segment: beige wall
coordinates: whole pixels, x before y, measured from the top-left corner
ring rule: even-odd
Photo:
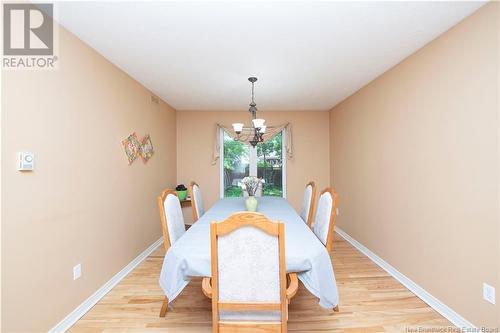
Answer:
[[[248,112],[177,112],[164,103],[152,104],[147,90],[65,30],[60,28],[60,68],[54,71],[2,71],[2,289],[2,331],[47,331],[160,236],[155,198],[162,188],[195,180],[201,185],[206,208],[219,198],[219,163],[211,165],[215,123],[249,122]],[[269,125],[291,122],[293,126],[295,157],[287,162],[287,191],[289,199],[298,210],[306,182],[313,178],[321,189],[332,183],[341,195],[338,225],[417,283],[477,325],[498,326],[500,308],[484,302],[481,297],[481,283],[487,282],[499,289],[499,182],[498,47],[498,4],[490,4],[352,96],[330,112],[262,112]],[[132,131],[151,134],[156,155],[145,165],[140,161],[128,166],[119,141]],[[37,169],[29,174],[16,171],[16,153],[25,150],[35,152]],[[72,266],[82,262],[83,277],[72,281]]]
[[[331,110],[331,133],[332,183],[340,194],[340,212],[338,226],[440,300],[477,325],[499,326],[498,292],[499,288],[499,162],[498,158],[499,106],[498,94],[499,42],[499,24],[498,3],[490,3]],[[482,282],[492,284],[497,289],[497,305],[491,305],[482,299]]]
[[[233,122],[241,122],[250,123],[250,117],[247,111],[230,112],[226,111],[217,112],[209,111],[183,111],[177,113],[177,181],[187,184],[192,180],[196,180],[202,189],[203,200],[206,208],[210,206],[219,199],[220,191],[220,167],[219,162],[215,165],[211,165],[216,123],[220,123],[230,127]],[[259,115],[264,118],[267,125],[278,125],[288,122],[292,123],[294,155],[293,159],[287,160],[287,196],[297,210],[300,206],[305,185],[311,179],[316,181],[320,189],[329,186],[330,179],[329,164],[329,112],[300,112],[296,111],[286,112],[282,111],[276,112],[263,111]]]
[[[58,71],[4,71],[2,85],[2,274],[2,332],[19,331],[46,331],[67,315],[140,253],[161,237],[156,199],[162,188],[174,185],[176,180],[176,154],[175,111],[163,102],[159,105],[150,103],[150,92],[68,32],[60,28],[60,61]],[[120,141],[135,130],[140,136],[149,132],[156,153],[146,165],[139,160],[128,166]],[[36,171],[23,173],[16,170],[16,154],[20,151],[33,151],[36,158]],[[81,262],[83,274],[79,280],[73,281],[72,267]]]

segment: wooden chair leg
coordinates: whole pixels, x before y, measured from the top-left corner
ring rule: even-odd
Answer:
[[[160,312],[160,317],[165,317],[166,314],[168,310],[168,299],[165,295],[165,299],[163,301],[162,306]]]
[[[334,307],[333,310],[335,312],[339,312],[339,306],[338,305]]]

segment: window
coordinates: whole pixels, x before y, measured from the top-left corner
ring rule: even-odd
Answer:
[[[256,176],[264,179],[263,196],[269,196],[286,197],[286,179],[285,175],[286,163],[286,159],[282,157],[285,150],[284,143],[284,135],[283,131],[278,134],[272,139],[258,145],[254,148],[247,144],[232,139],[225,131],[221,130],[221,139],[223,144],[221,146],[221,197],[240,197],[242,193],[239,183],[245,176]]]

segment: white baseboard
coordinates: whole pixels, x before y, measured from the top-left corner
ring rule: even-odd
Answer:
[[[67,316],[49,331],[49,333],[54,333],[65,332],[73,325],[100,300],[115,286],[147,257],[163,243],[163,239],[162,237],[150,246],[108,281]]]
[[[462,329],[476,329],[474,325],[452,309],[425,290],[378,256],[353,238],[341,229],[336,226],[334,231],[337,233],[348,242],[379,266],[401,283],[418,297],[456,326]]]

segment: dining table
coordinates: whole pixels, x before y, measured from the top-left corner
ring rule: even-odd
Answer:
[[[319,299],[319,305],[324,308],[331,309],[338,305],[339,297],[333,267],[329,253],[320,241],[285,198],[277,197],[258,197],[257,212],[261,213],[274,222],[282,222],[285,226],[285,260],[287,273],[296,272],[299,279],[308,290]],[[160,275],[159,283],[170,303],[176,298],[189,283],[193,277],[211,277],[210,224],[221,222],[233,213],[246,211],[245,198],[241,197],[220,199],[209,209],[169,248],[165,255]]]

